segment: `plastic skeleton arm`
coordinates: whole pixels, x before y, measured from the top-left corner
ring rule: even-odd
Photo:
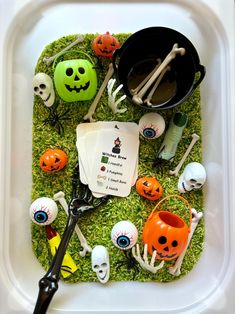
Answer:
[[[183,48],[179,48],[177,43],[173,45],[172,49],[160,65],[160,66],[157,65],[156,69],[152,75],[146,83],[137,93],[133,95],[132,100],[134,103],[140,105],[144,103],[143,98],[145,94],[147,91],[151,86],[158,78],[171,61],[175,58],[177,54],[180,54],[181,56],[185,54],[185,49]],[[150,101],[148,98],[149,105],[151,105]]]
[[[192,139],[190,144],[187,149],[182,158],[174,170],[170,170],[169,173],[171,175],[178,176],[178,174],[184,162],[192,149],[195,144],[199,139],[200,137],[195,133],[192,134]]]
[[[69,45],[53,56],[52,56],[48,58],[43,58],[43,62],[47,64],[48,65],[49,65],[58,57],[62,54],[63,54],[63,52],[68,50],[77,44],[83,42],[84,40],[84,36],[80,35],[78,35],[77,39]]]
[[[111,62],[109,65],[108,72],[107,72],[103,82],[100,88],[87,113],[83,118],[84,120],[88,120],[88,118],[90,122],[95,122],[95,119],[93,119],[93,115],[104,91],[106,86],[108,83],[108,82],[112,76],[114,72],[113,66]]]
[[[78,225],[76,225],[75,229],[75,233],[76,232],[83,250],[79,252],[79,253],[81,257],[85,257],[85,256],[87,252],[90,253],[92,252],[92,248],[88,245],[86,238],[83,235]],[[68,216],[68,205],[65,198],[65,193],[61,191],[55,194],[54,195],[54,200],[59,202],[65,211]]]
[[[169,268],[169,273],[175,276],[179,276],[181,273],[181,268],[183,260],[189,245],[192,237],[196,228],[198,223],[203,216],[203,213],[201,212],[197,212],[196,209],[192,208],[191,210],[193,215],[191,227],[191,230],[188,239],[187,245],[183,252],[180,254],[176,261],[175,265]]]
[[[119,85],[115,91],[113,92],[112,92],[114,85],[116,81],[116,79],[110,79],[107,86],[108,92],[108,105],[112,110],[114,114],[119,113],[124,113],[127,109],[125,108],[121,109],[117,109],[118,106],[120,102],[124,100],[126,97],[126,95],[124,95],[121,97],[116,101],[115,100],[118,93],[122,88],[123,86],[123,84]]]
[[[136,246],[136,250],[135,252],[135,247],[132,248],[132,254],[133,256],[143,269],[148,271],[154,274],[156,274],[158,270],[162,268],[164,265],[164,259],[158,266],[154,266],[157,251],[154,251],[152,255],[150,263],[149,262],[147,255],[148,254],[147,250],[148,246],[149,245],[145,244],[144,249],[143,260],[140,254],[140,250],[139,245],[138,243]],[[137,250],[137,255],[136,253]]]

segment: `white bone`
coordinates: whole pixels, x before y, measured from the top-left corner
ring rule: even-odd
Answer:
[[[169,173],[171,175],[179,176],[178,175],[178,174],[184,162],[192,149],[194,145],[199,139],[200,137],[195,133],[192,134],[192,139],[190,144],[187,149],[182,158],[174,170],[170,170]]]
[[[110,79],[107,85],[108,95],[108,105],[112,110],[114,114],[119,113],[124,113],[127,109],[128,108],[119,109],[117,108],[120,102],[124,100],[126,97],[126,95],[124,95],[121,97],[116,101],[115,100],[117,93],[122,89],[123,85],[124,84],[119,85],[115,91],[113,92],[112,92],[114,85],[116,81],[116,79]]]
[[[187,245],[183,252],[180,254],[176,261],[175,265],[170,267],[169,269],[169,273],[175,276],[179,276],[181,273],[181,269],[182,263],[189,245],[193,235],[196,229],[198,223],[203,216],[203,213],[201,212],[197,212],[196,209],[192,208],[192,212],[193,216],[192,221],[190,233],[188,239]]]
[[[149,88],[155,81],[161,73],[167,66],[176,56],[178,54],[182,55],[181,56],[185,54],[185,49],[183,48],[178,48],[178,43],[174,44],[172,49],[160,65],[156,70],[151,77],[140,91],[132,97],[132,101],[136,104],[143,104],[143,102],[142,98]]]
[[[172,68],[169,66],[167,66],[162,72],[157,79],[154,85],[144,102],[147,103],[148,106],[152,106],[153,104],[151,102],[152,97],[157,88],[166,72],[170,70]]]
[[[63,54],[63,52],[68,50],[77,44],[83,42],[84,40],[84,36],[80,35],[78,35],[77,39],[69,45],[53,56],[52,56],[48,58],[43,58],[43,62],[47,64],[48,65],[49,65],[58,57]]]
[[[147,75],[143,81],[141,81],[141,82],[135,89],[131,89],[130,92],[133,95],[137,94],[140,90],[147,82],[155,72],[157,70],[161,63],[161,59],[159,57],[157,60],[157,64],[153,70]]]
[[[78,225],[76,225],[75,228],[75,232],[76,232],[83,250],[79,252],[79,253],[81,257],[85,257],[85,256],[87,252],[90,253],[92,252],[92,248],[88,245],[86,238],[84,237]],[[65,211],[68,216],[68,205],[65,198],[65,194],[63,191],[57,192],[59,193],[54,194],[54,200],[59,202]]]
[[[156,274],[158,270],[162,268],[164,265],[164,259],[158,266],[154,266],[155,260],[156,262],[156,257],[157,251],[154,250],[153,254],[152,255],[150,263],[149,262],[147,254],[148,254],[147,249],[148,244],[145,244],[144,249],[143,260],[140,253],[139,243],[136,246],[132,247],[132,254],[133,256],[143,269],[148,271],[154,274]]]
[[[84,120],[88,120],[88,118],[90,122],[95,122],[95,118],[94,120],[93,117],[92,117],[95,111],[99,101],[107,85],[109,80],[112,76],[114,72],[113,66],[110,62],[108,71],[100,88],[87,113],[83,118]]]

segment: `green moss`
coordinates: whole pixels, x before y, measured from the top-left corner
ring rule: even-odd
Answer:
[[[32,171],[33,175],[32,200],[44,196],[52,197],[57,191],[64,190],[68,202],[71,191],[71,175],[77,161],[76,138],[76,126],[83,122],[83,117],[87,112],[92,101],[88,101],[72,103],[65,103],[56,95],[56,102],[58,106],[58,111],[62,113],[69,108],[69,114],[70,120],[63,121],[64,133],[61,137],[55,129],[42,121],[48,117],[49,109],[45,107],[39,97],[34,97],[33,126],[33,160]],[[134,223],[139,231],[139,242],[141,246],[142,229],[147,218],[157,203],[149,201],[139,196],[133,187],[130,195],[125,198],[111,197],[107,204],[86,215],[79,221],[79,225],[88,242],[92,247],[98,244],[106,246],[109,250],[111,266],[111,280],[116,281],[133,280],[133,271],[128,271],[126,267],[116,270],[117,262],[124,259],[123,252],[114,247],[110,239],[111,228],[119,221],[128,219]],[[189,99],[178,107],[160,112],[167,124],[175,111],[184,111],[188,116],[188,124],[184,131],[173,162],[158,166],[153,168],[153,161],[164,137],[151,141],[140,138],[139,163],[139,176],[151,175],[157,177],[164,189],[164,196],[178,194],[177,187],[178,178],[168,175],[169,170],[174,168],[178,163],[190,143],[192,132],[201,136],[200,93],[198,88]],[[169,282],[187,274],[193,267],[198,260],[203,249],[204,237],[204,221],[200,220],[182,265],[182,273],[180,277],[175,277],[169,274],[168,268],[175,261],[168,261],[163,268],[154,275],[139,268],[136,280],[144,282],[150,281]],[[127,101],[123,101],[123,107],[128,108],[124,114],[113,115],[107,104],[107,93],[104,93],[94,115],[97,121],[109,121],[113,120],[138,122],[145,111]],[[84,258],[80,257],[79,253],[81,246],[75,233],[70,242],[68,250],[78,266],[78,270],[65,281],[69,282],[96,281],[96,274],[92,271],[89,254]],[[39,166],[39,158],[46,149],[56,147],[63,150],[69,155],[69,163],[64,169],[56,174],[50,174],[42,172]],[[32,246],[35,254],[44,269],[48,269],[52,259],[43,227],[32,224]],[[47,67],[43,61],[43,57],[50,57],[61,50],[75,39],[76,35],[70,35],[59,39],[47,45],[43,51],[36,65],[35,72],[44,72],[53,77],[52,65]],[[91,43],[95,35],[87,34],[84,42],[73,48],[90,54],[95,62],[98,76],[98,88],[101,84],[108,68],[109,60],[98,59],[91,50]],[[176,199],[164,202],[163,209],[171,210],[178,214],[189,223],[189,212],[184,203]],[[185,195],[190,204],[198,210],[203,211],[203,192],[199,190]],[[58,217],[53,223],[53,227],[62,235],[66,222],[66,216],[62,208],[58,204],[59,210]],[[201,161],[202,156],[201,147],[201,140],[194,147],[186,162]],[[116,34],[121,43],[129,36],[126,34]],[[68,58],[69,54],[62,57]]]

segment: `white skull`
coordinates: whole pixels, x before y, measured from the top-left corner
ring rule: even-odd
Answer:
[[[197,162],[190,162],[185,168],[182,174],[179,178],[178,183],[178,190],[180,193],[184,193],[193,190],[198,189],[202,187],[206,180],[206,173],[205,169],[203,165]]]
[[[110,270],[109,255],[108,251],[105,247],[101,245],[98,245],[93,248],[91,256],[92,265],[92,269],[96,274],[99,281],[104,284],[109,280]]]
[[[33,83],[34,92],[37,96],[41,97],[45,105],[45,106],[50,107],[53,105],[55,98],[55,94],[54,89],[53,82],[49,75],[48,75],[44,73],[38,73],[34,76]]]

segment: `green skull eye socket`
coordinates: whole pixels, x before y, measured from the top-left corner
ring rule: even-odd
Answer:
[[[73,74],[73,69],[71,68],[67,68],[66,71],[66,75],[68,76],[72,76]]]
[[[84,74],[85,73],[85,69],[83,67],[79,67],[78,70],[80,74]]]

